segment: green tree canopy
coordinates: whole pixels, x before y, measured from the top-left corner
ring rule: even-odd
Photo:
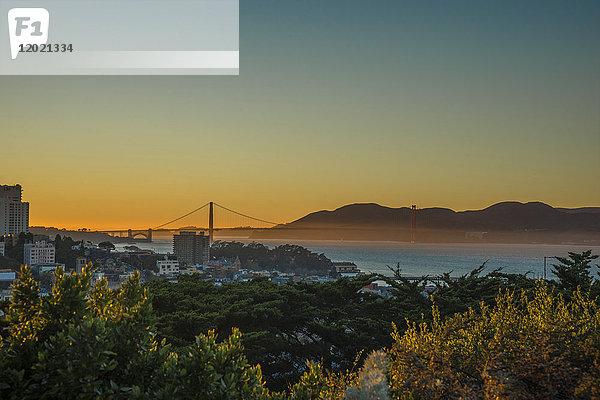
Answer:
[[[109,241],[103,241],[98,244],[98,247],[102,249],[110,251],[111,250],[115,250],[115,248],[114,244]]]
[[[588,250],[580,253],[569,252],[567,257],[555,257],[561,264],[553,264],[553,269],[552,271],[557,278],[559,287],[567,291],[574,291],[579,287],[585,290],[589,290],[593,281],[593,276],[589,273],[592,266],[591,262],[599,257],[596,255],[592,255],[592,250]]]
[[[260,368],[249,366],[244,355],[239,331],[235,330],[225,342],[219,343],[214,332],[197,336],[192,344],[178,353],[173,352],[170,346],[155,341],[151,325],[151,306],[145,289],[141,287],[138,274],[125,282],[119,290],[108,289],[104,280],[90,288],[91,271],[87,269],[81,274],[65,274],[60,267],[55,274],[55,283],[51,295],[42,297],[28,267],[22,267],[7,314],[8,326],[0,340],[0,398],[5,399],[119,399],[134,398],[157,399],[266,399],[267,393],[263,386]]]
[[[323,254],[317,254],[301,246],[288,244],[277,246],[271,249],[263,244],[257,243],[244,244],[240,242],[236,242],[216,241],[211,247],[211,256],[219,258],[234,258],[239,257],[243,267],[251,269],[270,269],[275,268],[283,272],[312,273],[318,273],[325,274],[329,273],[332,266],[331,261]]]

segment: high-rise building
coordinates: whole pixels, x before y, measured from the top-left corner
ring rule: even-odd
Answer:
[[[196,234],[196,232],[187,232],[183,231],[173,236],[173,252],[179,261],[188,265],[201,264],[206,264],[209,259],[209,237],[204,235],[204,233]]]
[[[16,236],[22,233],[29,233],[29,202],[21,202],[22,192],[22,187],[18,185],[11,186],[7,185],[0,185],[0,236],[14,235]]]
[[[40,264],[51,264],[55,263],[55,248],[53,244],[45,241],[40,241],[35,243],[26,243],[24,246],[24,264],[31,267]]]

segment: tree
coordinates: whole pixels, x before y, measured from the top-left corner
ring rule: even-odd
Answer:
[[[50,295],[42,297],[28,267],[23,266],[7,313],[7,329],[0,341],[0,399],[89,399],[106,398],[185,399],[189,398],[212,399],[263,399],[269,395],[263,386],[260,368],[250,366],[245,359],[239,331],[235,330],[225,342],[219,343],[214,332],[197,336],[194,342],[179,354],[173,352],[170,346],[155,341],[151,325],[150,303],[145,289],[141,287],[137,274],[124,283],[119,290],[109,290],[105,281],[100,281],[90,289],[91,269],[87,268],[80,274],[67,274],[59,267],[55,273],[55,284]]]
[[[526,278],[528,276],[521,274],[510,274],[502,273],[500,268],[494,270],[484,275],[483,272],[486,267],[486,262],[469,273],[453,279],[449,273],[445,273],[440,277],[442,282],[436,284],[438,291],[432,298],[442,317],[450,316],[456,313],[464,312],[472,308],[477,308],[482,301],[489,306],[494,302],[500,288],[510,288],[519,290],[532,288],[535,284],[535,280]]]
[[[61,237],[58,233],[55,237],[54,242],[56,254],[56,261],[60,263],[64,263],[68,269],[75,267],[77,257],[84,256],[85,254],[85,250],[83,246],[78,246],[80,247],[74,249],[73,247],[81,243],[75,241],[70,237],[67,236]]]
[[[592,250],[587,250],[580,254],[571,252],[568,253],[568,257],[554,257],[561,263],[551,265],[554,267],[552,271],[558,279],[558,284],[561,289],[571,292],[575,290],[579,287],[585,290],[589,290],[591,286],[593,279],[590,274],[591,264],[592,261],[598,258],[598,255],[592,255]]]
[[[38,278],[39,284],[42,289],[48,290],[51,288],[54,281],[54,273],[50,271],[46,271],[36,277]]]
[[[157,261],[164,259],[164,255],[158,255],[154,254],[148,255],[141,255],[131,254],[122,257],[121,261],[127,263],[140,270],[148,272],[149,271],[158,272],[158,268],[156,264]]]
[[[14,260],[20,265],[24,262],[24,244],[28,243],[33,241],[33,233],[20,233],[17,239],[16,243],[14,243],[10,240],[6,241],[5,256]]]
[[[270,388],[276,390],[286,389],[288,385],[297,381],[304,372],[307,360],[320,361],[325,369],[340,371],[352,366],[357,354],[363,350],[370,351],[391,344],[390,332],[393,320],[402,320],[402,309],[398,309],[395,302],[370,293],[364,293],[359,290],[376,278],[369,276],[356,279],[342,279],[321,284],[305,283],[278,285],[265,279],[258,279],[248,282],[236,282],[221,286],[216,286],[195,274],[179,277],[179,283],[173,283],[163,280],[150,281],[146,286],[152,296],[153,310],[157,318],[158,335],[177,347],[183,347],[192,343],[196,334],[213,328],[219,336],[225,335],[235,326],[243,333],[243,343],[250,363],[259,364]]]
[[[245,268],[254,269],[269,269],[276,266],[278,270],[286,272],[291,271],[298,273],[328,273],[332,265],[331,261],[323,254],[316,254],[305,248],[300,246],[287,244],[278,246],[272,249],[259,243],[250,243],[245,245],[239,242],[229,242],[217,241],[211,247],[211,256],[219,258],[232,258],[239,257],[242,264]]]
[[[99,242],[98,247],[100,248],[107,251],[115,250],[116,247],[109,241]]]
[[[472,309],[443,320],[434,307],[434,320],[430,323],[412,324],[404,334],[393,332],[394,344],[388,353],[392,364],[388,373],[393,398],[419,398],[436,399],[459,398],[481,399],[498,398],[538,399],[561,398],[598,398],[600,391],[600,311],[596,302],[581,292],[575,292],[570,301],[546,285],[540,283],[532,290],[515,291],[503,289],[496,298],[493,307],[481,304],[478,311]]]

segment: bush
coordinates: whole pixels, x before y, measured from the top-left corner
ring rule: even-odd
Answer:
[[[249,366],[244,355],[239,331],[235,329],[229,339],[219,344],[213,332],[198,336],[194,344],[183,349],[179,354],[172,351],[170,346],[155,341],[150,322],[151,308],[146,292],[141,286],[138,274],[123,284],[120,290],[109,290],[103,280],[90,290],[91,271],[87,269],[81,274],[66,274],[59,268],[55,273],[55,284],[49,296],[41,297],[36,283],[32,278],[30,268],[22,267],[7,314],[7,331],[0,342],[0,399],[88,399],[107,398],[188,399],[261,399],[269,396],[263,385],[260,368]]]
[[[366,359],[363,367],[358,375],[357,381],[355,386],[350,386],[345,393],[348,400],[389,400],[387,374],[389,367],[389,360],[385,352],[380,350],[372,353]]]
[[[479,312],[471,310],[441,321],[435,308],[433,323],[411,324],[405,334],[393,333],[395,342],[389,353],[391,364],[389,375],[391,390],[394,398],[410,399],[415,398],[433,399],[458,398],[473,399],[496,398],[503,399],[598,398],[600,391],[600,316],[596,302],[579,291],[574,293],[572,301],[566,302],[562,295],[539,283],[535,290],[518,293],[508,290],[502,291],[497,297],[495,306],[489,307],[482,304]]]

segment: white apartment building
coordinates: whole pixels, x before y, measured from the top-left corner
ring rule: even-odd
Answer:
[[[22,187],[18,185],[11,186],[7,185],[0,185],[0,236],[13,235],[18,235],[21,233],[29,233],[29,202],[21,202],[22,194]]]
[[[158,260],[157,259],[156,264],[159,270],[159,275],[175,275],[180,273],[179,265],[179,261],[177,260],[172,260],[166,259],[164,260]]]
[[[53,244],[45,241],[40,241],[35,243],[28,243],[24,245],[24,264],[32,267],[38,264],[55,264],[55,248]]]

